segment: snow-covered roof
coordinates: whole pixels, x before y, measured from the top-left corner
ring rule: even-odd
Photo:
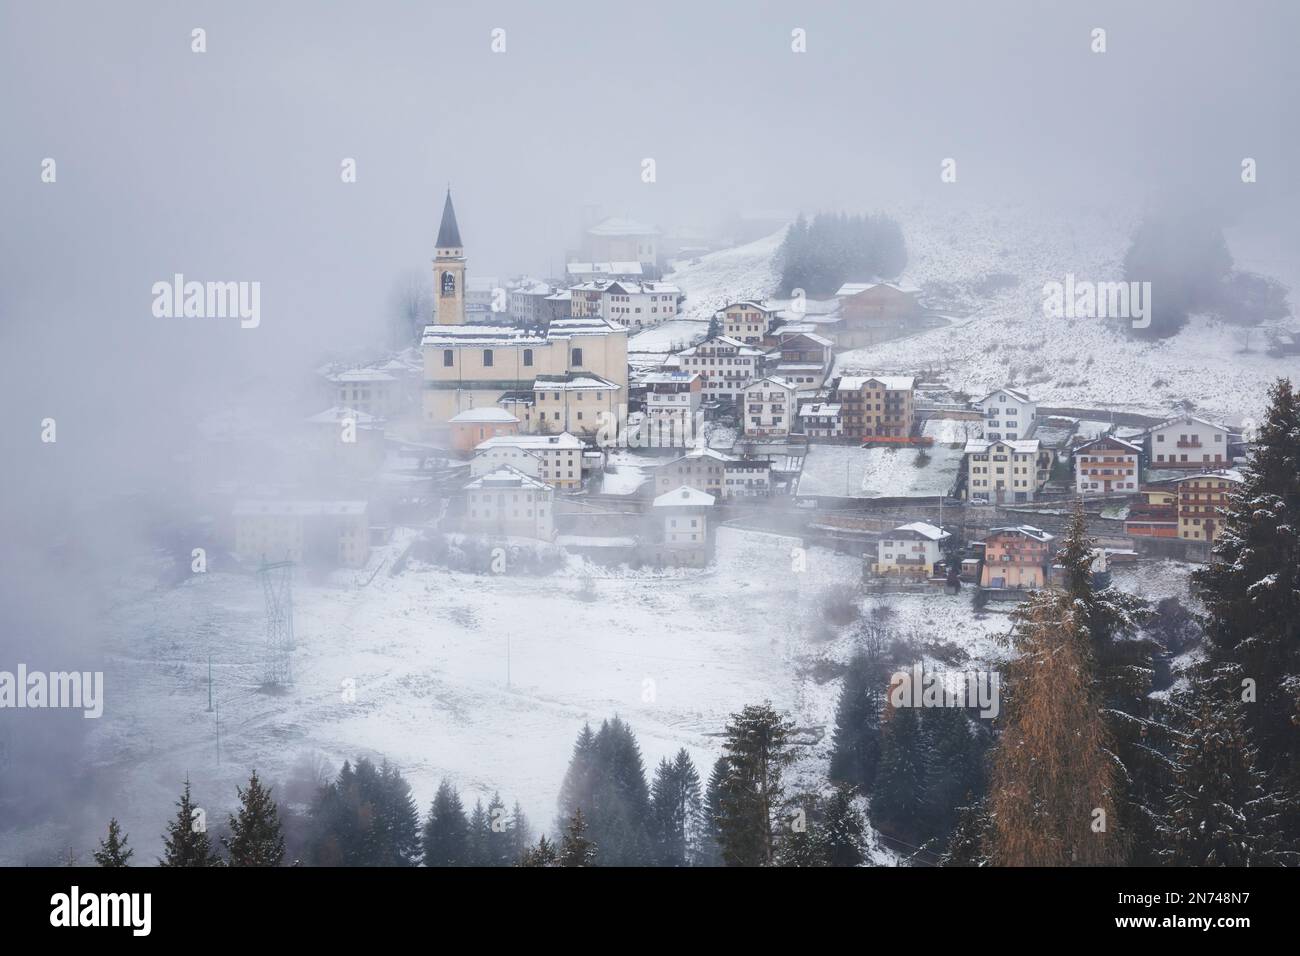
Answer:
[[[860,375],[843,375],[840,379],[838,390],[843,391],[858,391],[869,382],[878,382],[887,390],[896,391],[906,391],[914,388],[915,380],[914,376],[882,376]]]
[[[617,391],[622,387],[617,384],[593,373],[575,372],[568,372],[561,375],[540,375],[536,377],[533,386],[534,391],[589,391],[593,390],[604,391]]]
[[[526,488],[536,490],[551,490],[551,486],[509,465],[501,465],[463,486],[465,490],[473,490],[503,488]]]
[[[328,373],[326,377],[333,382],[389,382],[396,381],[395,376],[378,368],[372,367],[365,367],[361,368],[354,368]]]
[[[513,326],[483,325],[430,325],[425,328],[421,344],[425,346],[440,346],[451,345],[455,346],[521,344],[544,344],[547,340],[546,336],[534,330]]]
[[[939,541],[949,537],[949,533],[937,527],[927,523],[918,521],[899,526],[893,529],[893,533],[902,532],[912,532],[933,541]]]
[[[819,345],[827,347],[833,347],[833,342],[829,339],[814,332],[801,329],[797,330],[793,330],[789,327],[785,327],[780,330],[783,344],[791,338],[802,337],[807,339]]]
[[[1186,476],[1175,480],[1175,483],[1199,479],[1220,479],[1230,481],[1236,483],[1241,483],[1245,480],[1241,472],[1235,469],[1223,469],[1225,470],[1203,472]]]
[[[484,406],[468,409],[457,414],[448,421],[453,424],[460,423],[519,423],[519,418],[503,409]]]
[[[741,300],[730,302],[720,309],[717,314],[720,316],[728,309],[738,307],[757,310],[770,314],[777,312],[778,310],[765,304],[764,302],[756,300]]]
[[[910,285],[888,282],[849,282],[843,284],[835,294],[837,296],[849,296],[856,295],[877,287],[883,287],[907,294],[919,293],[919,289]]]
[[[1036,527],[1026,524],[1022,525],[991,528],[989,533],[990,537],[1000,534],[1018,534],[1040,542],[1046,542],[1052,540],[1055,536]]]
[[[1188,414],[1174,417],[1151,427],[1149,433],[1180,425],[1200,424],[1226,433],[1230,430],[1225,426],[1209,420],[1192,415]]]
[[[1001,440],[996,439],[970,439],[966,444],[964,451],[967,454],[985,454],[992,446],[1001,445],[1010,448],[1013,453],[1026,454],[1036,454],[1040,446],[1038,439]]]
[[[1135,454],[1139,454],[1143,451],[1139,445],[1124,440],[1119,438],[1114,435],[1102,435],[1078,446],[1075,450],[1076,455],[1096,445],[1107,443],[1116,444],[1121,446],[1126,450]]]
[[[725,463],[739,461],[739,458],[706,448],[707,449],[696,449],[684,455],[664,463],[658,467],[667,467],[682,461],[706,458]]]
[[[1032,400],[1027,392],[1009,387],[1003,387],[994,390],[979,400],[976,404],[981,405],[985,404],[991,398],[1000,394],[1005,394],[1021,403],[1031,403]]]
[[[653,501],[653,507],[709,507],[713,505],[715,500],[714,496],[705,492],[684,485],[658,496]]]
[[[802,406],[798,411],[798,415],[802,417],[821,416],[835,416],[841,413],[842,405],[837,403],[810,403]]]
[[[569,433],[563,432],[556,435],[514,435],[496,436],[476,445],[474,450],[505,446],[516,447],[530,450],[571,449],[576,450],[583,447],[581,440]]]
[[[699,377],[698,372],[688,371],[665,371],[649,373],[643,376],[641,380],[644,384],[688,384]]]

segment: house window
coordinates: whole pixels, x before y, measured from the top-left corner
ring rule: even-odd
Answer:
[[[572,364],[575,366],[581,366],[583,362],[582,348],[572,348]]]
[[[454,352],[450,349],[445,349],[443,352],[443,363],[444,367],[451,367],[454,363]]]
[[[530,368],[533,364],[533,349],[525,349],[523,352],[523,365]]]
[[[485,349],[483,352],[483,367],[493,367],[493,351],[489,349]]]

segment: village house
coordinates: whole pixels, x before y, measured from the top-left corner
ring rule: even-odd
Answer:
[[[357,568],[365,566],[370,556],[368,503],[361,500],[292,500],[271,499],[239,501],[232,508],[235,536],[234,551],[241,560],[250,563],[289,561],[300,563]]]
[[[532,430],[540,434],[573,433],[585,438],[593,438],[606,422],[617,420],[621,387],[607,378],[588,373],[569,372],[561,375],[539,375],[533,384]]]
[[[465,291],[464,300],[464,309],[467,323],[472,324],[491,320],[495,315],[508,311],[508,296],[497,277],[472,277],[466,276],[464,280]]]
[[[697,449],[688,454],[664,463],[656,469],[654,484],[655,489],[662,492],[683,485],[705,491],[720,499],[726,499],[769,496],[771,491],[771,460],[758,458],[750,459],[729,455],[710,449]]]
[[[937,527],[924,522],[913,522],[895,528],[885,533],[877,543],[877,560],[872,566],[872,572],[879,576],[896,575],[902,577],[926,578],[932,574],[936,563],[940,560],[943,540],[950,538],[950,534]]]
[[[510,466],[532,478],[540,478],[543,461],[539,455],[520,447],[505,445],[494,445],[475,452],[469,463],[471,478],[477,478],[503,466]]]
[[[334,404],[355,409],[376,418],[385,419],[396,416],[403,409],[405,393],[398,376],[387,370],[372,366],[348,368],[335,368],[325,373]]]
[[[538,318],[539,322],[547,324],[558,319],[566,319],[572,317],[572,292],[568,289],[561,289],[545,297],[540,307]]]
[[[700,566],[707,564],[711,551],[711,532],[708,515],[715,502],[715,496],[688,486],[682,486],[655,497],[653,504],[653,512],[660,523],[659,532],[661,537],[653,559],[661,563],[679,566]]]
[[[852,282],[843,284],[836,294],[840,304],[838,328],[834,332],[836,344],[840,349],[860,348],[893,338],[913,330],[922,313],[917,297],[919,290],[913,288],[885,282],[862,283]]]
[[[1130,504],[1124,525],[1125,534],[1133,537],[1180,538],[1177,505],[1178,494],[1176,486],[1171,484],[1142,487],[1137,498]]]
[[[843,437],[842,405],[837,403],[815,402],[803,404],[799,409],[798,416],[803,434],[811,438],[838,440]]]
[[[555,293],[549,284],[533,279],[525,279],[509,292],[509,310],[512,317],[519,321],[530,324],[539,324],[549,320],[550,315],[546,305],[547,299]]]
[[[1049,583],[1052,562],[1051,545],[1054,536],[1029,524],[1013,527],[993,528],[984,540],[984,563],[980,582],[982,587],[997,589],[1041,589]]]
[[[768,335],[777,310],[755,301],[742,301],[729,304],[715,314],[723,336],[753,346],[762,344]]]
[[[553,511],[553,490],[550,485],[508,465],[501,465],[464,485],[465,497],[464,526],[466,531],[473,533],[527,537],[550,541],[554,536]]]
[[[749,458],[731,457],[724,464],[724,479],[722,495],[723,499],[757,498],[770,496],[772,488],[772,461],[765,458]]]
[[[1179,535],[1181,539],[1210,543],[1216,540],[1222,530],[1222,519],[1219,512],[1227,507],[1229,497],[1243,481],[1241,474],[1234,470],[1223,470],[1192,475],[1176,480]]]
[[[971,439],[965,446],[967,465],[967,493],[970,500],[980,499],[993,503],[1022,503],[1032,501],[1039,486],[1047,477],[1041,473],[1039,442],[1035,439],[1010,441],[1002,440]]]
[[[677,304],[683,295],[677,286],[662,282],[632,282],[621,280],[608,283],[601,289],[600,308],[603,317],[632,331],[653,327],[678,316]]]
[[[791,432],[796,410],[796,387],[783,379],[775,377],[766,377],[746,385],[743,395],[743,410],[744,434],[749,437],[787,437]]]
[[[1094,494],[1133,494],[1139,487],[1141,447],[1109,435],[1105,435],[1081,445],[1074,452],[1076,483],[1076,491],[1081,495]]]
[[[676,353],[680,370],[698,373],[701,377],[701,393],[705,401],[724,401],[734,404],[746,385],[761,375],[762,350],[722,335]]]
[[[646,386],[645,413],[654,434],[667,439],[666,445],[685,446],[696,434],[695,427],[702,403],[702,382],[700,376],[691,370],[648,373],[641,381]]]
[[[1229,451],[1229,435],[1226,428],[1204,419],[1186,414],[1152,427],[1146,435],[1149,466],[1156,469],[1173,468],[1187,468],[1205,470],[1227,468],[1233,463]]]
[[[526,451],[538,457],[541,463],[538,478],[560,490],[577,491],[582,485],[583,442],[569,432],[557,435],[524,435],[502,436],[486,440],[478,445],[475,450],[479,453],[496,448],[511,447]]]
[[[1037,406],[1025,391],[1009,388],[1000,388],[990,393],[976,403],[983,416],[983,437],[992,440],[1018,440],[1030,437],[1035,429]]]
[[[471,454],[476,446],[485,440],[504,435],[517,435],[520,430],[520,420],[513,414],[498,407],[487,406],[478,408],[471,408],[454,416],[450,421],[450,449],[463,454]]]
[[[911,435],[914,425],[914,378],[910,376],[878,376],[844,375],[839,378],[835,387],[835,401],[841,405],[842,426],[845,437],[866,441],[883,438],[906,438]]]
[[[785,379],[802,389],[820,389],[825,382],[833,361],[833,345],[829,339],[814,333],[798,333],[789,335],[781,335],[779,345],[767,354],[766,371]]]

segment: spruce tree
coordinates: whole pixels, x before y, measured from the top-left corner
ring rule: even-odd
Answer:
[[[867,793],[873,784],[880,756],[880,717],[883,701],[882,689],[885,677],[879,656],[862,650],[852,657],[845,674],[837,705],[829,770],[831,781],[847,784]]]
[[[855,804],[855,792],[850,786],[837,786],[823,805],[820,826],[825,864],[834,867],[852,867],[861,865],[865,859],[866,835],[866,822],[861,812]]]
[[[444,867],[465,866],[470,864],[470,826],[459,795],[449,780],[443,779],[430,806],[422,834],[423,863],[428,867]]]
[[[1226,681],[1203,681],[1177,700],[1181,720],[1174,759],[1176,782],[1168,797],[1168,824],[1160,857],[1164,862],[1189,866],[1248,866],[1287,862],[1287,854],[1281,853],[1276,803],[1266,792],[1266,778],[1256,765],[1256,752],[1242,714],[1243,706],[1235,699]]]
[[[529,848],[522,856],[519,865],[523,867],[553,867],[559,865],[559,855],[554,844],[548,840],[546,835],[542,833],[536,846]]]
[[[564,831],[562,846],[558,855],[558,865],[565,867],[585,867],[595,865],[597,848],[586,836],[587,826],[580,808],[575,810]]]
[[[1208,567],[1194,574],[1193,581],[1208,610],[1209,669],[1235,683],[1237,694],[1246,704],[1242,714],[1257,749],[1257,765],[1266,775],[1270,791],[1289,795],[1281,825],[1289,842],[1300,842],[1300,745],[1295,728],[1300,724],[1300,531],[1300,398],[1289,380],[1279,380],[1270,388],[1270,405],[1255,436],[1254,449],[1237,488],[1230,493]]]
[[[508,831],[510,839],[509,843],[510,865],[518,864],[531,849],[532,834],[530,825],[518,801],[516,801],[511,812]]]
[[[924,754],[924,782],[921,815],[924,824],[921,835],[926,839],[939,839],[944,845],[956,824],[959,809],[983,792],[983,773],[981,748],[974,735],[970,720],[963,709],[955,707],[928,708],[921,713],[921,724],[925,739]]]
[[[238,814],[229,816],[230,836],[221,840],[229,853],[229,866],[279,866],[282,861],[285,848],[276,804],[272,798],[270,789],[263,787],[255,769],[251,774],[247,789],[236,788],[240,803]]]
[[[778,841],[777,818],[784,808],[782,773],[794,758],[789,745],[794,723],[765,703],[758,705],[749,705],[732,715],[726,729],[723,747],[726,758],[726,774],[720,784],[718,838],[724,863],[731,866],[773,865]]]
[[[987,851],[989,823],[984,801],[981,800],[958,809],[956,824],[941,862],[942,866],[974,867],[988,865]]]
[[[824,832],[821,823],[820,799],[814,794],[803,794],[793,799],[787,808],[788,813],[780,822],[783,832],[775,852],[775,864],[782,867],[799,868],[825,867],[829,864]]]
[[[926,799],[926,744],[916,707],[889,707],[884,727],[880,761],[869,805],[872,823],[888,836],[914,842],[924,834],[923,810]]]
[[[720,841],[723,791],[728,777],[728,766],[725,756],[716,760],[712,768],[705,792],[699,853],[697,866],[716,867],[724,865]]]
[[[469,820],[468,841],[468,865],[478,867],[490,866],[489,849],[490,823],[481,799],[477,799]]]
[[[589,724],[584,724],[575,742],[569,765],[562,783],[558,803],[557,828],[562,831],[567,825],[576,809],[591,806],[593,790],[593,767],[595,759],[595,735]]]
[[[175,819],[168,824],[164,839],[164,854],[159,860],[159,866],[170,867],[204,867],[221,865],[221,860],[214,850],[205,827],[201,825],[202,816],[192,801],[190,782],[187,777],[181,796],[177,803],[177,813]]]
[[[665,757],[657,768],[651,790],[651,827],[655,848],[653,863],[660,866],[679,866],[696,865],[698,853],[703,811],[700,778],[687,752],[683,747],[671,762]]]
[[[108,833],[106,839],[100,841],[99,849],[93,851],[93,858],[98,866],[106,868],[127,867],[134,850],[127,846],[128,839],[126,834],[122,833],[116,818],[112,818],[108,826]]]
[[[508,813],[499,792],[494,792],[486,811],[487,830],[485,836],[485,865],[495,867],[510,866],[515,862],[512,858],[513,849],[511,835],[509,831],[510,822]]]

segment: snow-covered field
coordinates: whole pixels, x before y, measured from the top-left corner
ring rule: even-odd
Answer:
[[[950,494],[955,485],[963,456],[963,448],[937,444],[923,450],[928,462],[920,466],[916,465],[921,449],[884,447],[862,448],[856,446],[820,444],[809,446],[797,491],[800,496],[872,498],[889,497],[931,497]]]
[[[387,756],[405,772],[423,808],[444,775],[473,797],[499,790],[508,802],[517,798],[536,825],[549,825],[574,738],[583,724],[619,713],[639,736],[648,772],[663,757],[685,746],[706,776],[728,715],[747,703],[769,699],[804,724],[824,721],[824,702],[800,674],[809,636],[821,618],[819,596],[828,585],[859,580],[859,561],[814,549],[805,574],[790,572],[792,539],[724,528],[719,532],[717,566],[670,576],[598,569],[575,562],[548,577],[481,576],[414,565],[395,578],[382,571],[366,586],[332,587],[296,581],[294,683],[282,696],[262,693],[263,599],[256,577],[210,572],[176,588],[151,590],[124,604],[105,626],[114,654],[106,679],[107,705],[91,736],[93,763],[120,781],[115,812],[146,856],[187,773],[205,806],[228,807],[236,785],[254,767],[271,780],[281,780],[305,754],[321,754],[335,766],[362,753]],[[221,760],[218,764],[213,714],[207,712],[207,656],[210,651],[221,721]],[[0,845],[20,863],[25,841],[3,839]],[[595,600],[577,596],[585,577],[594,579]]]

